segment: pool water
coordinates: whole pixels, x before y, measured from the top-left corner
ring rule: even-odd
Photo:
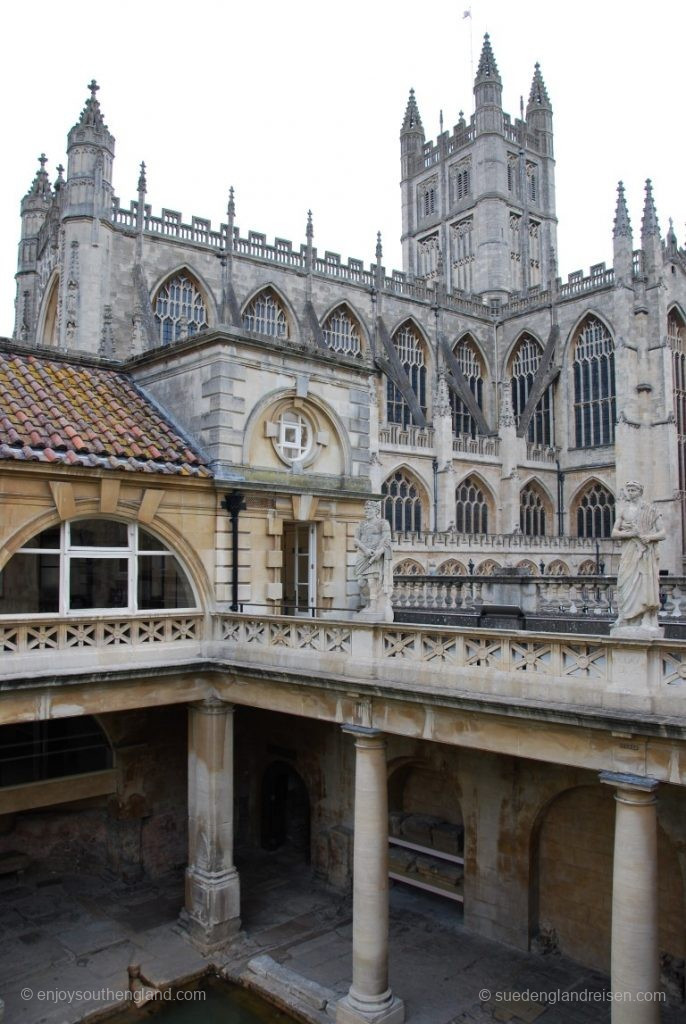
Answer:
[[[108,1015],[104,1020],[109,1024],[140,1024],[144,1021],[156,1024],[295,1024],[295,1018],[274,1007],[254,993],[210,976],[190,987],[193,991],[206,993],[204,999],[196,998],[192,1000],[154,1003],[142,1011],[131,1008]]]

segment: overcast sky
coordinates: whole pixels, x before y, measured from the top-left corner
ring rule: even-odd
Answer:
[[[430,3],[381,0],[254,0],[238,3],[222,0],[122,0],[116,5],[71,0],[67,7],[38,0],[14,4],[4,16],[4,45],[0,67],[5,139],[0,210],[0,335],[11,335],[20,201],[34,175],[40,151],[46,151],[51,181],[60,160],[66,165],[66,136],[88,96],[86,84],[95,76],[105,120],[116,139],[114,187],[124,206],[135,196],[139,161],[148,166],[148,200],[157,214],[162,206],[219,222],[225,219],[228,186],[235,185],[239,228],[304,242],[307,208],[313,208],[316,247],[371,262],[377,230],[382,230],[386,268],[400,268],[399,132],[410,86],[414,87],[428,140],[437,136],[441,108],[446,129],[473,110],[472,61],[477,64],[484,32],[489,31],[502,79],[505,111],[518,116],[520,94],[526,104],[535,62],[539,60],[554,110],[560,274],[612,258],[611,232],[617,179],[624,178],[637,247],[645,177],[652,177],[663,236],[672,215],[680,246],[684,244],[686,214],[683,49],[686,4],[672,0],[577,0],[573,3],[546,0],[434,0]]]

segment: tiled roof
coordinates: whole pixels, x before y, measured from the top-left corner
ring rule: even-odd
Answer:
[[[183,440],[125,374],[109,369],[14,352],[0,352],[0,458],[140,472],[202,476],[211,476],[204,459]]]

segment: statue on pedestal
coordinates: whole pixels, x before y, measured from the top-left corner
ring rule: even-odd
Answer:
[[[643,485],[637,481],[629,481],[623,491],[612,533],[613,538],[623,541],[617,584],[618,617],[611,629],[611,635],[632,638],[647,639],[663,637],[664,632],[658,623],[659,602],[659,562],[657,545],[666,535],[659,510],[654,504],[643,500]]]
[[[366,501],[365,506],[365,518],[359,525],[355,541],[359,554],[354,566],[354,574],[359,583],[363,605],[356,617],[370,621],[393,622],[393,614],[391,598],[393,589],[392,568],[392,550],[390,526],[386,519],[381,517],[381,510],[379,501]]]

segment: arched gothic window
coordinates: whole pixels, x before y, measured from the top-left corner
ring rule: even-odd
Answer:
[[[257,294],[246,307],[243,314],[243,328],[249,331],[273,337],[288,338],[288,323],[284,308],[271,289],[265,289]]]
[[[575,416],[575,444],[577,448],[588,448],[614,444],[616,409],[614,351],[614,342],[609,332],[597,318],[589,316],[584,321],[576,334],[573,350],[574,402]]]
[[[553,576],[566,576],[570,574],[570,570],[566,563],[559,559],[555,559],[546,566],[546,575]]]
[[[8,561],[1,573],[0,614],[69,614],[113,609],[121,613],[155,610],[196,608],[197,603],[188,577],[174,554],[156,537],[140,525],[105,519],[81,519],[49,527],[30,539]]]
[[[458,533],[467,534],[484,534],[488,532],[488,505],[482,486],[476,478],[470,476],[456,488],[456,509],[455,528]]]
[[[158,291],[155,302],[155,322],[158,327],[161,344],[169,344],[183,337],[195,335],[199,330],[208,326],[207,309],[204,297],[197,283],[188,273],[182,272],[169,279]]]
[[[526,536],[546,536],[546,515],[545,504],[541,493],[538,488],[531,484],[524,487],[520,494],[520,530]]]
[[[384,515],[390,524],[393,531],[400,533],[420,533],[422,526],[422,503],[419,488],[412,478],[402,470],[398,470],[387,480],[383,484],[381,490],[385,497],[383,503]]]
[[[439,565],[436,571],[437,575],[463,576],[467,575],[465,567],[462,563],[455,559],[452,558],[445,561]]]
[[[459,364],[460,368],[479,407],[483,409],[483,389],[484,373],[482,361],[471,338],[467,337],[460,341],[454,350],[454,354]],[[453,430],[455,435],[465,434],[475,439],[477,432],[476,423],[462,400],[450,389],[449,396],[452,414]]]
[[[409,323],[400,327],[393,336],[393,343],[423,414],[427,412],[426,397],[426,370],[424,346],[415,328]],[[387,378],[387,422],[407,426],[412,423],[411,411],[399,389],[391,380]]]
[[[518,423],[525,409],[541,360],[542,354],[541,347],[532,337],[525,335],[518,344],[511,362],[511,384],[513,412]],[[529,442],[544,446],[551,446],[553,437],[552,420],[552,385],[549,385],[537,404],[529,424],[527,436]]]
[[[326,345],[334,351],[341,352],[347,355],[357,356],[361,355],[361,331],[356,321],[350,314],[346,306],[341,305],[328,316],[321,327]]]
[[[672,354],[674,411],[677,431],[678,459],[678,485],[681,497],[682,517],[682,534],[686,538],[686,327],[682,318],[676,310],[671,310],[668,316],[668,341]]]
[[[393,576],[408,575],[412,575],[417,576],[426,574],[424,568],[420,563],[413,559],[405,559],[398,563],[397,563],[393,570]]]
[[[578,501],[577,508],[577,536],[588,538],[610,538],[615,518],[615,498],[604,486],[596,482],[589,486]]]

